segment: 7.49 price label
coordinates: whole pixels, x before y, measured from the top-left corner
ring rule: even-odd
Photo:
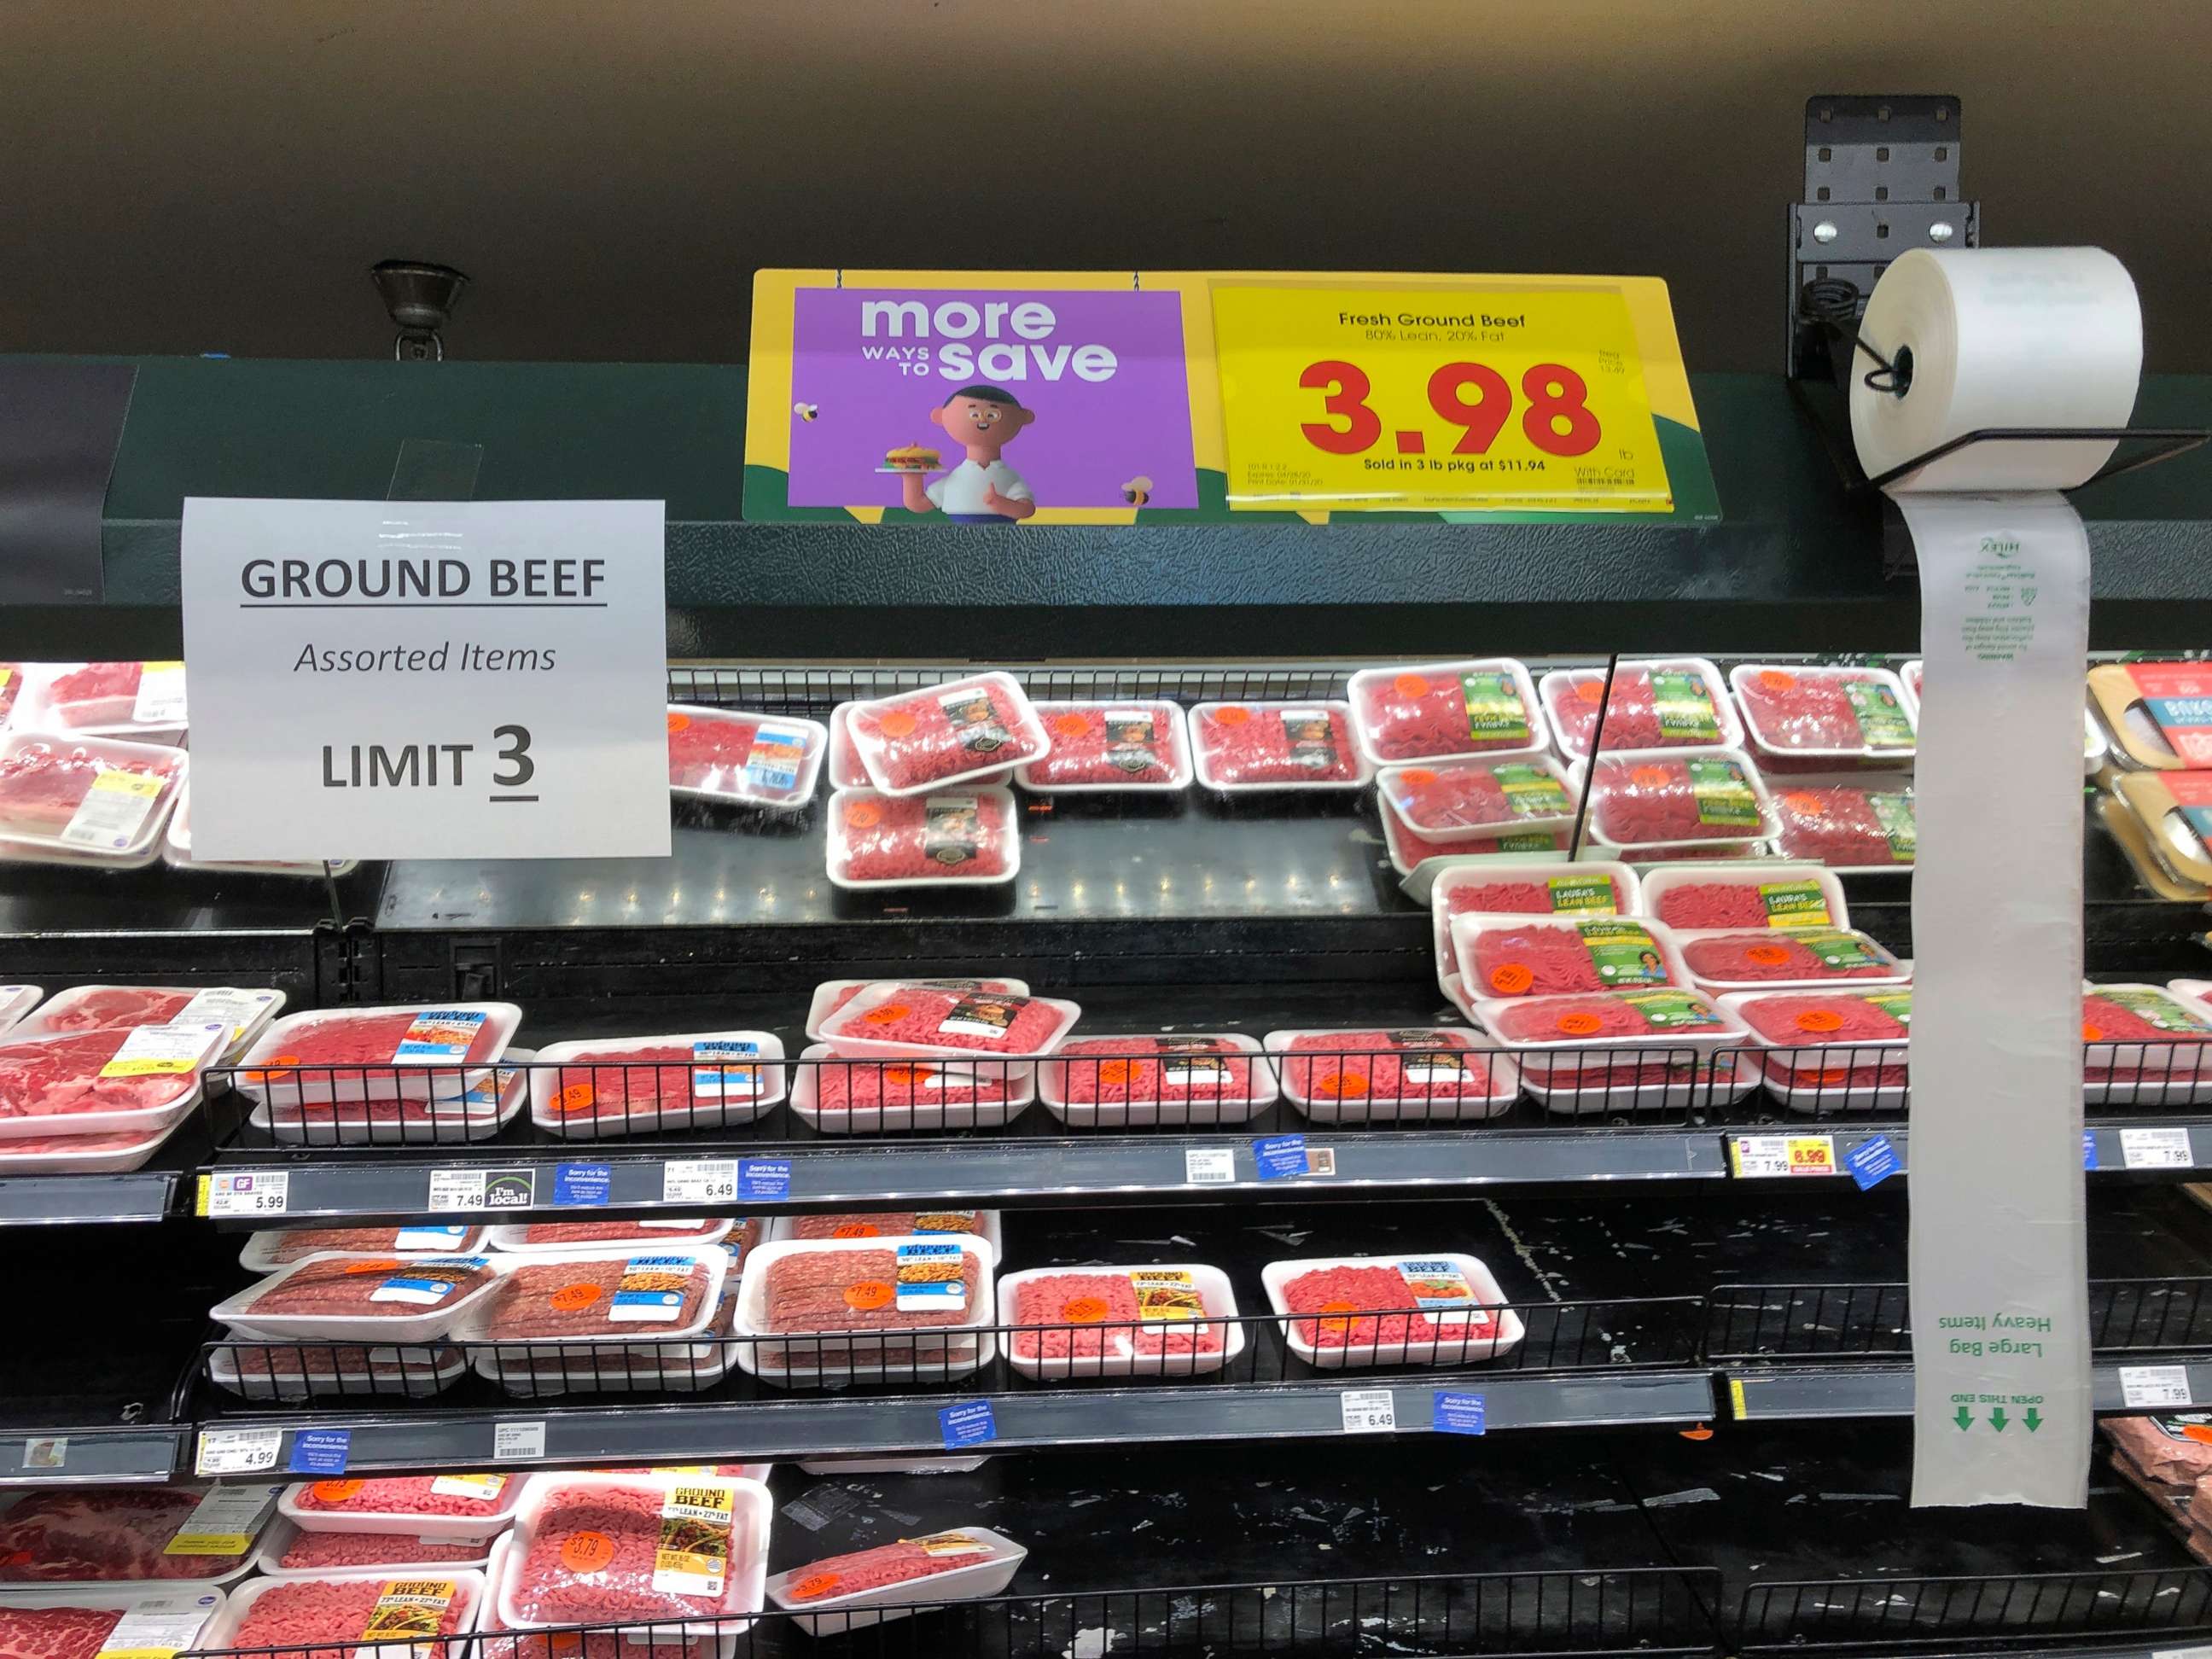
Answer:
[[[1673,501],[1627,301],[1616,289],[1452,287],[1352,289],[1283,286],[1217,287],[1213,297],[1231,507],[1252,509],[1297,507],[1343,510],[1671,511]]]

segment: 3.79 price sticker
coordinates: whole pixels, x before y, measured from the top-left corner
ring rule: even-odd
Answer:
[[[1303,506],[1341,510],[1671,511],[1674,502],[1646,392],[1634,323],[1622,293],[1611,288],[1331,288],[1217,286],[1213,297],[1231,506],[1250,509]]]

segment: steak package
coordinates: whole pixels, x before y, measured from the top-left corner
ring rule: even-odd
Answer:
[[[175,1486],[58,1489],[27,1491],[0,1510],[0,1583],[24,1584],[221,1579],[241,1571],[274,1498],[274,1488],[241,1487],[224,1498],[220,1519],[210,1507],[210,1487]]]
[[[60,1132],[74,1134],[137,1133],[143,1136],[164,1128],[199,1096],[202,1071],[228,1036],[230,1027],[218,1022],[189,1026],[155,1025],[29,1038],[11,1032],[0,1044],[0,1140],[43,1137]]]
[[[103,1651],[120,1655],[167,1652],[191,1648],[223,1605],[220,1590],[155,1588],[64,1591],[0,1591],[0,1655],[8,1659],[96,1659]]]
[[[172,1024],[193,1024],[225,1020],[232,1028],[222,1052],[227,1055],[242,1052],[272,1021],[286,1001],[283,992],[264,988],[151,987],[98,984],[77,986],[58,993],[15,1028],[17,1036],[71,1034]]]
[[[19,732],[0,738],[0,838],[99,860],[137,858],[155,845],[185,775],[186,758],[183,750],[110,738],[88,738],[75,741]]]

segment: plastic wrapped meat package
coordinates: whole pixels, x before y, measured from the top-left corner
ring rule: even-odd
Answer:
[[[1449,930],[1455,917],[1474,915],[1601,916],[1633,914],[1638,908],[1641,890],[1638,877],[1625,863],[1540,860],[1508,867],[1454,864],[1439,872],[1429,892],[1438,978],[1458,971]]]
[[[769,1243],[803,1241],[896,1238],[907,1237],[970,1238],[981,1246],[988,1260],[995,1266],[1003,1247],[1002,1216],[999,1211],[939,1207],[918,1209],[883,1209],[843,1212],[819,1212],[775,1217],[769,1224]]]
[[[1879,989],[1729,994],[1722,1002],[1744,1022],[1763,1050],[1761,1058],[1769,1092],[1793,1111],[1820,1115],[1844,1110],[1900,1108],[1907,1103],[1907,1054],[1911,1002],[1909,987]]]
[[[1301,1114],[1316,1122],[1449,1121],[1495,1116],[1510,1108],[1519,1094],[1519,1073],[1516,1065],[1474,1033],[1454,1027],[1287,1030],[1269,1032],[1264,1044],[1279,1067],[1284,1095]]]
[[[1190,711],[1189,730],[1198,782],[1206,789],[1226,793],[1296,790],[1344,791],[1362,788],[1372,776],[1372,766],[1354,745],[1347,705],[1340,702],[1316,701],[1300,702],[1200,703]]]
[[[1916,860],[1917,824],[1911,778],[1904,775],[1820,775],[1785,779],[1773,797],[1780,823],[1776,842],[1784,857],[1843,872],[1875,872],[1909,869]]]
[[[61,991],[14,1027],[17,1036],[58,1035],[171,1024],[196,1024],[222,1019],[232,1029],[222,1052],[226,1061],[246,1051],[281,1012],[286,999],[283,992],[267,988],[166,987],[85,984]]]
[[[164,827],[186,775],[187,758],[181,750],[105,738],[70,738],[16,731],[0,737],[0,858],[136,867],[155,859]]]
[[[2212,1098],[2212,1006],[2178,988],[2186,981],[2177,981],[2177,989],[2144,983],[2094,985],[2085,989],[2082,1008],[2085,1099],[2088,1104],[2203,1103]]]
[[[1678,940],[1682,958],[1696,987],[1708,994],[1761,988],[1814,988],[1832,984],[1904,984],[1910,977],[1909,968],[1866,933],[1846,930],[1763,928],[1754,932],[1696,933]]]
[[[1681,933],[1698,930],[1850,929],[1851,918],[1841,882],[1832,872],[1818,865],[1765,863],[1721,869],[1673,868],[1649,872],[1643,878],[1642,910]]]
[[[1551,737],[1533,683],[1525,666],[1515,659],[1499,658],[1360,671],[1351,677],[1347,689],[1350,709],[1362,754],[1375,765],[1454,756],[1535,755],[1547,748]]]
[[[412,1534],[306,1530],[281,1517],[265,1530],[256,1555],[255,1568],[263,1576],[280,1577],[317,1577],[331,1573],[374,1570],[410,1577],[434,1577],[447,1569],[483,1570],[497,1534],[470,1539],[435,1540]]]
[[[864,988],[825,1020],[816,1035],[840,1054],[858,1058],[938,1057],[1031,1060],[1053,1052],[1080,1017],[1079,1005],[1060,1000],[994,992],[952,990],[919,981],[877,981]]]
[[[481,1540],[505,1529],[515,1516],[527,1480],[520,1474],[459,1471],[423,1475],[328,1479],[298,1482],[286,1488],[278,1506],[280,1515],[305,1533],[381,1534],[412,1542]]]
[[[503,1094],[495,1093],[479,1108],[464,1097],[495,1080],[490,1065],[503,1056],[521,1020],[521,1009],[512,1003],[483,1002],[326,1009],[280,1018],[248,1050],[234,1083],[240,1094],[269,1109],[272,1126],[321,1139],[335,1134],[342,1143],[372,1139],[377,1128],[494,1115],[503,1107]],[[444,1114],[433,1109],[438,1102],[457,1103]]]
[[[686,705],[671,705],[666,711],[670,786],[675,795],[784,811],[802,808],[811,797],[829,744],[826,727],[811,720]]]
[[[1731,670],[1731,683],[1744,718],[1750,750],[1762,764],[1784,768],[1796,762],[1910,761],[1916,752],[1917,732],[1911,700],[1896,673],[1878,668],[1745,664]]]
[[[451,1335],[462,1317],[483,1301],[499,1282],[490,1257],[481,1255],[362,1255],[325,1254],[311,1255],[281,1267],[212,1307],[209,1316],[243,1336],[288,1343],[322,1341],[422,1344]]]
[[[155,1025],[38,1036],[10,1033],[0,1041],[0,1153],[12,1142],[66,1137],[131,1135],[141,1140],[165,1136],[201,1097],[204,1071],[228,1037],[230,1027],[221,1021],[190,1025]]]
[[[817,1043],[803,1051],[793,1070],[792,1110],[810,1127],[823,1133],[853,1134],[1004,1127],[1036,1098],[1036,1068],[1031,1063],[983,1059],[954,1061],[934,1059],[859,1059],[840,1055],[827,1044]]]
[[[794,1625],[817,1637],[836,1636],[910,1616],[915,1608],[994,1597],[1007,1591],[1027,1554],[1026,1547],[989,1528],[967,1523],[816,1560],[775,1575],[767,1582],[767,1594],[776,1606],[791,1613]]]
[[[1021,842],[1013,796],[1003,787],[961,784],[920,795],[893,797],[866,790],[836,790],[830,798],[825,839],[827,872],[834,884],[852,890],[1000,884],[1012,880],[1020,869]]]
[[[1460,759],[1387,766],[1377,775],[1377,787],[1403,822],[1425,840],[1450,844],[1516,833],[1553,831],[1571,827],[1576,809],[1563,769],[1547,756],[1508,760]]]
[[[184,663],[123,661],[23,664],[23,684],[9,722],[15,729],[81,735],[129,736],[166,744],[182,733],[188,725]]]
[[[1128,1267],[1030,1269],[1002,1276],[998,1284],[998,1320],[1013,1369],[1035,1380],[1058,1381],[1076,1377],[1145,1376],[1194,1376],[1218,1371],[1241,1354],[1246,1344],[1230,1279],[1220,1269],[1198,1262]]]
[[[741,1341],[738,1364],[767,1382],[832,1382],[843,1380],[940,1381],[971,1374],[996,1353],[991,1334],[993,1265],[987,1246],[970,1236],[906,1237],[771,1242],[751,1254],[744,1266],[735,1328]]]
[[[240,1257],[241,1267],[259,1276],[313,1255],[334,1253],[374,1256],[416,1255],[464,1255],[476,1253],[486,1242],[487,1230],[474,1224],[410,1224],[340,1228],[270,1229],[251,1233]]]
[[[236,1578],[251,1565],[253,1540],[273,1512],[279,1487],[242,1483],[221,1501],[222,1517],[202,1511],[216,1488],[194,1485],[54,1487],[0,1493],[0,1585],[9,1588],[66,1584],[220,1583]],[[242,1549],[198,1549],[241,1536],[248,1540]],[[191,1553],[171,1551],[171,1545],[190,1542]]]
[[[528,1102],[533,1050],[516,1046],[507,1049],[498,1066],[468,1072],[468,1087],[453,1094],[443,1072],[432,1098],[305,1103],[292,1098],[294,1073],[277,1073],[273,1101],[255,1105],[250,1116],[252,1127],[279,1144],[289,1146],[414,1145],[463,1145],[489,1139],[519,1116]]]
[[[861,979],[840,979],[820,981],[815,988],[804,1029],[810,1042],[820,1042],[822,1024],[867,987],[882,981]],[[1006,975],[922,979],[905,981],[945,990],[1003,993],[1027,996],[1030,988],[1025,981]]]
[[[1275,1079],[1256,1042],[1238,1033],[1174,1033],[1156,1035],[1092,1037],[1062,1043],[1051,1060],[1039,1063],[1040,1090],[1048,1110],[1069,1127],[1085,1128],[1243,1123],[1276,1099]]]
[[[157,1653],[191,1649],[222,1610],[228,1598],[220,1589],[141,1585],[72,1589],[0,1589],[0,1654],[9,1659],[100,1659],[98,1656]]]
[[[1772,837],[1778,827],[1771,800],[1757,769],[1740,750],[1714,749],[1602,752],[1594,763],[1577,763],[1570,774],[1571,787],[1580,790],[1587,775],[1590,796],[1588,827],[1593,839],[1601,845],[1626,850],[1621,855],[1632,862],[1653,849],[1720,845],[1737,846]]]
[[[1458,972],[1484,998],[1549,997],[1577,993],[1687,986],[1690,980],[1670,928],[1648,918],[1617,916],[1526,916],[1471,915],[1453,920],[1450,928]]]
[[[1522,1340],[1526,1328],[1486,1265],[1469,1255],[1440,1252],[1429,1255],[1307,1259],[1267,1262],[1262,1271],[1262,1284],[1294,1357],[1319,1369],[1350,1369],[1379,1365],[1480,1364],[1506,1355]]]
[[[975,784],[991,772],[1045,757],[1052,745],[1036,709],[1012,676],[994,671],[881,699],[846,705],[847,731],[854,752],[874,788],[885,795],[902,796],[937,791],[958,783]]]
[[[677,1218],[656,1217],[629,1220],[546,1222],[490,1227],[485,1243],[495,1251],[526,1255],[619,1244],[650,1244],[692,1249],[728,1242],[741,1249],[758,1242],[758,1223],[729,1217]]]
[[[767,1488],[756,1480],[690,1474],[550,1474],[529,1483],[495,1589],[500,1620],[510,1630],[585,1624],[683,1621],[688,1635],[740,1633],[762,1607],[772,1504]]]
[[[1743,738],[1742,726],[1719,672],[1710,660],[1696,658],[1624,659],[1617,666],[1609,698],[1605,694],[1603,668],[1551,671],[1541,678],[1538,690],[1562,753],[1572,759],[1588,759],[1597,729],[1600,702],[1606,702],[1601,744],[1606,751],[1698,747],[1741,747]]]
[[[1550,1111],[1571,1115],[1602,1115],[1634,1110],[1701,1109],[1736,1101],[1755,1086],[1761,1076],[1758,1064],[1739,1052],[1750,1042],[1743,1022],[1724,1006],[1700,993],[1672,987],[1539,997],[1480,998],[1472,1004],[1476,1019],[1520,1064],[1523,1087]]]
[[[1024,788],[1036,793],[1182,790],[1191,785],[1194,771],[1184,716],[1176,704],[1162,701],[1132,700],[1124,702],[1042,702],[1036,708],[1053,744],[1048,755],[1019,767],[1014,779]]]
[[[849,702],[835,705],[829,720],[826,768],[832,790],[866,789],[874,793],[872,780],[851,744],[848,712],[856,705]],[[962,781],[968,788],[1006,785],[1012,781],[1015,769],[1009,764]]]
[[[423,1344],[374,1346],[258,1336],[233,1328],[208,1355],[207,1378],[225,1391],[252,1401],[299,1402],[331,1396],[428,1400],[459,1382],[469,1371],[461,1349],[442,1340]]]
[[[1389,799],[1378,798],[1377,805],[1388,857],[1401,877],[1412,878],[1423,865],[1436,860],[1459,860],[1494,858],[1502,861],[1565,856],[1571,838],[1568,830],[1512,831],[1495,838],[1443,842],[1424,836],[1407,824]]]
[[[268,1647],[288,1650],[283,1659],[361,1659],[364,1652],[412,1655],[416,1659],[463,1652],[458,1644],[448,1647],[434,1638],[459,1636],[473,1623],[480,1600],[489,1592],[482,1571],[456,1565],[422,1577],[380,1570],[332,1571],[316,1576],[257,1578],[231,1591],[228,1605],[204,1639],[212,1649]],[[364,1648],[363,1644],[411,1640],[411,1647]]]
[[[641,1245],[580,1247],[556,1253],[501,1255],[497,1288],[470,1322],[467,1333],[477,1345],[471,1360],[479,1373],[525,1396],[572,1391],[696,1390],[725,1376],[732,1358],[726,1335],[725,1286],[731,1269],[730,1253],[720,1248]]]
[[[735,1030],[558,1042],[540,1049],[530,1074],[532,1118],[539,1127],[556,1135],[583,1139],[748,1124],[785,1097],[787,1077],[781,1040],[765,1030]]]

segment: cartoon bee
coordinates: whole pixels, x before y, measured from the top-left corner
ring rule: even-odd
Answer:
[[[1121,484],[1121,489],[1126,501],[1134,507],[1141,507],[1148,502],[1154,488],[1153,481],[1145,475],[1139,475]]]
[[[793,404],[793,412],[804,422],[811,422],[816,420],[819,413],[818,405],[808,403],[799,402]]]

